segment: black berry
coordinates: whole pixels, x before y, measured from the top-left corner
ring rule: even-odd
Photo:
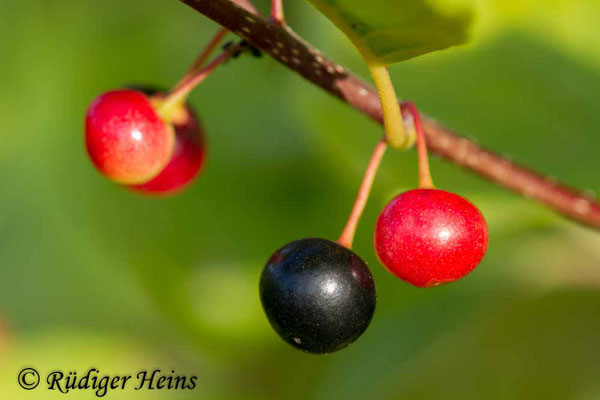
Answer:
[[[375,309],[376,299],[375,287],[371,273],[364,261],[352,251],[334,242],[324,239],[310,238],[292,242],[284,246],[273,254],[263,270],[260,283],[260,295],[263,307],[272,326],[283,339],[294,347],[310,353],[327,353],[339,350],[354,342],[367,328],[371,320]]]

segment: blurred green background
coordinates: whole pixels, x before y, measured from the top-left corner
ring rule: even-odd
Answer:
[[[141,197],[100,178],[88,160],[83,147],[83,116],[88,103],[102,91],[132,83],[148,83],[168,87],[178,79],[218,26],[176,0],[25,1],[0,0],[0,121],[3,129],[0,150],[0,326],[0,399],[55,399],[61,395],[41,388],[28,392],[16,385],[16,374],[25,366],[35,366],[42,374],[54,370],[85,372],[91,366],[109,374],[134,374],[141,369],[163,368],[200,377],[194,391],[111,391],[106,398],[213,399],[600,399],[600,234],[562,219],[541,206],[518,197],[436,158],[431,163],[437,186],[460,193],[480,205],[490,225],[490,248],[481,266],[467,278],[452,285],[426,290],[412,288],[389,275],[376,260],[371,242],[375,217],[392,196],[417,184],[415,152],[388,152],[358,233],[355,249],[371,266],[378,288],[378,308],[367,334],[346,350],[323,358],[301,353],[284,344],[271,329],[260,307],[257,290],[259,274],[269,254],[288,241],[308,236],[337,238],[347,216],[380,127],[267,58],[243,57],[218,70],[190,98],[203,120],[209,140],[209,159],[203,174],[187,192],[166,200]],[[471,45],[419,58],[390,68],[398,92],[443,123],[516,160],[585,190],[599,190],[600,148],[600,5],[594,0],[556,1],[485,1],[477,40]],[[329,22],[304,2],[286,2],[287,19],[297,32],[363,77],[368,76],[355,50]],[[95,398],[92,391],[68,393],[69,398]],[[257,4],[267,12],[267,0]]]

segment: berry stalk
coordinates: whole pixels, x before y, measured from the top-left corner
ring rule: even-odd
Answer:
[[[175,85],[174,90],[182,86],[197,73],[200,69],[206,62],[210,56],[213,52],[218,46],[229,31],[224,28],[218,30],[211,40],[202,51],[197,58],[184,77]]]
[[[366,205],[377,171],[387,148],[386,140],[382,139],[377,144],[371,157],[352,210],[349,219],[338,240],[339,244],[351,250],[358,223]]]
[[[230,47],[224,51],[209,64],[207,66],[193,74],[186,82],[172,90],[163,101],[158,111],[162,118],[166,121],[170,121],[173,111],[183,104],[193,89],[202,82],[219,66],[229,59],[231,56],[242,48],[242,44],[237,44]]]
[[[412,144],[405,130],[398,100],[387,67],[383,66],[368,64],[369,69],[373,78],[379,97],[383,113],[384,127],[386,134],[386,140],[389,145],[394,148],[407,148]]]
[[[428,153],[426,139],[422,126],[422,122],[420,114],[413,102],[404,102],[401,107],[411,115],[416,133],[418,158],[418,186],[422,189],[433,189],[434,186],[431,175],[428,157]]]
[[[270,17],[272,21],[281,26],[284,26],[285,24],[284,12],[283,7],[282,0],[271,0],[271,13]]]

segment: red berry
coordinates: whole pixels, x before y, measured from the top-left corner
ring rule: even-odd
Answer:
[[[205,144],[202,126],[199,122],[195,114],[187,106],[180,108],[172,120],[175,131],[175,147],[169,163],[154,179],[142,184],[128,186],[133,190],[148,194],[157,195],[171,195],[179,192],[189,185],[198,174],[202,167],[205,157]]]
[[[374,244],[378,257],[388,270],[401,279],[419,287],[432,287],[457,280],[468,274],[479,264],[486,252],[488,243],[488,229],[483,215],[472,203],[453,193],[435,189],[416,189],[401,194],[394,198],[384,209],[377,220],[374,237]]]
[[[103,94],[93,101],[88,109],[86,116],[86,145],[88,153],[94,164],[100,172],[112,180],[120,183],[131,184],[143,183],[155,177],[168,163],[174,148],[174,131],[171,125],[162,120],[146,96],[142,93],[135,90],[126,89],[111,91]]]

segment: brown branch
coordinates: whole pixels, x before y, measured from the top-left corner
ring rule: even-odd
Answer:
[[[248,0],[206,0],[179,0],[243,38],[287,67],[295,71],[306,79],[382,124],[382,114],[377,94],[373,88],[338,64],[328,59],[317,50],[304,41],[288,28],[271,23],[257,14],[253,7],[248,7]],[[425,118],[423,122],[429,146],[433,152],[502,186],[530,198],[535,199],[564,215],[576,221],[600,230],[600,202],[542,175],[512,162],[445,128],[429,118]],[[235,3],[244,3],[244,8]]]

